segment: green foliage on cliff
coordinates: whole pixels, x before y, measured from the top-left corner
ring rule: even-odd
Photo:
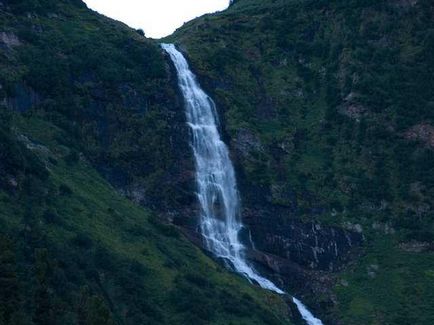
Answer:
[[[431,273],[434,266],[434,255],[429,248],[419,253],[403,253],[399,243],[424,243],[432,246],[434,238],[434,159],[433,136],[434,132],[433,43],[433,2],[428,0],[412,1],[273,1],[239,0],[223,13],[205,16],[187,24],[170,37],[187,54],[203,85],[213,96],[219,106],[245,190],[243,205],[249,207],[257,205],[258,195],[247,189],[260,189],[264,202],[291,208],[292,217],[352,228],[359,223],[368,239],[364,252],[368,255],[391,256],[382,260],[382,277],[392,276],[380,286],[368,276],[364,260],[341,276],[360,279],[339,288],[338,301],[331,319],[342,319],[347,324],[387,323],[400,324],[431,324],[434,316],[426,310],[433,303]],[[414,305],[405,296],[412,277],[421,296]],[[394,292],[398,295],[382,299],[387,292]],[[386,244],[376,240],[385,235]],[[393,318],[400,306],[406,307]]]
[[[432,33],[431,6],[429,1],[419,1],[416,5],[387,2],[371,3],[364,1],[343,2],[339,1],[241,1],[222,14],[206,16],[188,24],[173,37],[188,54],[204,85],[213,92],[225,117],[226,128],[234,143],[234,148],[243,128],[254,136],[264,149],[248,148],[252,155],[242,155],[240,163],[247,173],[247,178],[269,188],[273,185],[289,186],[298,193],[298,201],[302,214],[307,214],[314,205],[337,210],[341,219],[351,214],[381,215],[383,222],[400,223],[408,213],[415,213],[422,205],[432,203],[432,151],[428,144],[411,140],[410,128],[432,123],[433,112],[430,108],[434,101],[432,89]],[[432,231],[432,210],[421,212],[420,230]],[[302,192],[309,192],[315,199],[303,197]],[[410,236],[420,236],[415,229]],[[421,191],[413,190],[417,182]]]
[[[161,223],[154,213],[120,195],[119,191],[138,193],[148,207],[154,207],[178,198],[169,183],[176,157],[173,151],[176,141],[171,139],[172,121],[176,128],[177,100],[160,48],[124,25],[90,12],[80,1],[21,0],[2,2],[0,9],[1,42],[0,55],[0,324],[229,324],[272,324],[289,323],[286,306],[281,298],[263,291],[218,265],[189,242],[172,226]]]
[[[165,62],[157,44],[152,43],[124,25],[104,18],[87,9],[81,1],[47,1],[15,1],[9,4],[0,13],[0,21],[7,37],[17,39],[17,44],[4,45],[0,59],[1,90],[7,107],[23,112],[28,111],[64,129],[73,136],[72,142],[65,144],[83,152],[93,162],[94,166],[114,184],[130,192],[140,187],[149,201],[155,201],[165,193],[167,201],[175,197],[164,180],[176,165],[171,136],[177,118],[175,89],[168,77]],[[154,196],[157,184],[166,189]]]

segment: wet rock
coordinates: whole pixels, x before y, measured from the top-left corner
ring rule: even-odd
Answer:
[[[251,210],[244,213],[251,213],[244,216],[244,221],[249,227],[251,231],[253,240],[257,249],[280,257],[296,263],[306,269],[328,271],[337,271],[347,262],[353,249],[361,245],[363,241],[363,235],[359,232],[346,230],[336,227],[332,227],[313,222],[304,223],[296,219],[290,219],[282,222]]]

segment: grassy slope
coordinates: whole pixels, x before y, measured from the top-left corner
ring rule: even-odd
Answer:
[[[432,307],[434,283],[433,273],[434,269],[434,259],[431,253],[422,253],[406,252],[399,249],[397,240],[389,238],[375,238],[368,244],[367,253],[359,262],[343,275],[341,282],[335,287],[339,303],[337,308],[345,324],[429,324],[433,322],[434,316]]]
[[[79,1],[22,0],[5,3],[0,12],[1,29],[19,39],[19,45],[2,46],[0,53],[0,92],[2,99],[0,126],[0,324],[113,324],[175,324],[198,323],[235,324],[289,323],[287,307],[280,298],[260,290],[216,264],[181,236],[175,228],[159,223],[153,214],[121,197],[95,169],[123,170],[124,178],[146,187],[147,197],[162,196],[176,197],[160,179],[167,177],[174,158],[171,154],[170,126],[173,116],[174,91],[167,76],[163,57],[158,47],[125,26],[91,12]],[[8,101],[17,102],[24,98],[24,114],[6,111]],[[26,104],[29,93],[34,101]]]
[[[250,149],[250,154],[237,159],[251,184],[270,189],[270,202],[291,206],[291,199],[279,194],[292,189],[297,195],[299,217],[334,224],[357,223],[363,226],[367,242],[364,257],[340,276],[348,280],[349,286],[336,285],[337,305],[332,313],[347,324],[431,324],[434,319],[430,307],[434,304],[432,273],[434,266],[433,252],[410,253],[399,250],[399,243],[409,241],[432,242],[434,238],[433,205],[433,151],[422,142],[411,141],[404,136],[409,129],[421,123],[433,124],[432,59],[431,51],[433,44],[432,4],[428,1],[420,1],[414,6],[407,2],[331,1],[271,1],[239,0],[226,12],[200,18],[186,25],[168,39],[179,44],[187,54],[204,85],[213,95],[222,111],[227,132],[233,140],[238,138],[240,130],[246,130],[260,140],[262,146]],[[320,206],[327,212],[312,216],[311,209]],[[386,228],[393,228],[394,234],[384,234]]]
[[[96,318],[131,324],[144,323],[207,323],[226,324],[231,322],[248,324],[277,323],[288,322],[285,305],[279,298],[248,285],[245,280],[229,273],[216,264],[181,236],[175,228],[161,224],[147,211],[120,197],[110,185],[84,160],[70,160],[69,149],[53,139],[67,136],[63,131],[41,119],[14,117],[12,137],[25,136],[24,144],[28,146],[37,145],[30,150],[17,143],[25,154],[34,160],[28,164],[35,165],[35,161],[49,170],[49,177],[41,179],[30,172],[23,177],[23,188],[14,193],[1,191],[0,219],[2,244],[9,241],[13,243],[10,249],[17,255],[14,265],[18,283],[15,295],[19,302],[14,308],[15,317],[23,318],[23,322],[45,322],[74,324],[82,317]],[[85,299],[101,299],[101,307],[82,306],[83,294],[90,297]],[[37,294],[41,286],[48,292],[46,300],[42,300]],[[40,303],[44,303],[44,316],[37,317]],[[0,272],[0,278],[7,276]]]

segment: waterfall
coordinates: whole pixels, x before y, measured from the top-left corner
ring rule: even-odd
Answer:
[[[201,207],[200,222],[200,228],[206,246],[212,253],[228,262],[235,271],[243,275],[248,279],[257,283],[263,288],[281,294],[285,293],[269,280],[261,276],[247,261],[245,257],[245,246],[240,242],[239,233],[243,226],[239,214],[239,207],[240,203],[234,169],[229,156],[229,152],[225,144],[221,139],[218,129],[218,117],[214,103],[210,97],[202,90],[183,55],[177,50],[173,44],[161,44],[162,48],[168,53],[175,66],[178,76],[178,83],[185,102],[186,116],[187,122],[191,130],[191,145],[194,155],[196,167],[197,196]],[[303,317],[309,325],[321,325],[321,321],[313,316],[299,300],[292,298]]]

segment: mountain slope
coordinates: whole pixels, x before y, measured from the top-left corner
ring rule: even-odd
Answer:
[[[199,18],[185,25],[169,38],[185,52],[204,86],[216,100],[240,178],[244,222],[250,227],[256,248],[284,259],[275,263],[297,263],[291,274],[283,268],[274,268],[275,273],[283,275],[292,292],[301,294],[333,322],[348,324],[431,324],[434,320],[431,272],[434,268],[433,159],[433,74],[434,9],[431,1],[272,1],[238,0],[225,12]],[[358,234],[364,239],[363,249],[353,249],[360,244]],[[266,259],[257,262],[273,267]],[[349,267],[344,265],[347,260],[353,260]]]
[[[230,320],[248,323],[281,323],[283,319],[267,310],[263,294],[257,289],[246,286],[244,280],[227,273],[184,239],[175,228],[159,223],[152,214],[121,197],[93,169],[83,157],[77,160],[71,159],[69,149],[53,140],[65,136],[63,131],[41,120],[15,117],[16,131],[2,135],[2,151],[9,159],[2,169],[10,172],[5,183],[10,187],[2,192],[0,213],[2,246],[2,267],[9,266],[1,272],[2,283],[14,282],[13,300],[2,291],[1,299],[8,304],[2,314],[6,322],[15,323],[18,317],[25,323],[48,324],[76,323],[80,321],[91,324],[110,323],[170,323],[206,322],[225,323]],[[279,306],[278,299],[268,296],[273,301]],[[232,304],[240,305],[239,309],[233,310]],[[253,315],[251,309],[258,310]]]
[[[162,223],[155,212],[177,207],[184,198],[182,192],[182,163],[190,164],[186,138],[173,138],[173,134],[183,135],[183,112],[176,93],[176,89],[159,47],[125,26],[90,11],[79,1],[20,0],[0,3],[0,245],[0,324],[159,324],[216,323],[271,324],[290,323],[287,306],[280,297],[266,293],[218,265],[184,238],[175,227]]]

